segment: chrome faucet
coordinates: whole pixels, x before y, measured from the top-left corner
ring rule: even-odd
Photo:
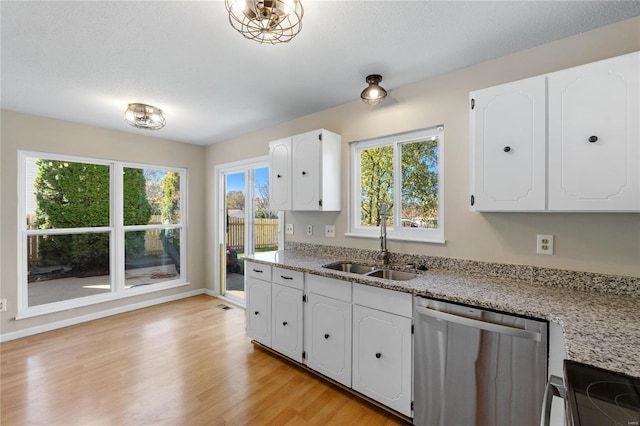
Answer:
[[[387,208],[388,206],[386,202],[383,202],[380,207],[380,217],[381,223],[380,227],[381,231],[380,238],[380,251],[377,257],[378,260],[382,260],[383,265],[388,265],[389,261],[389,253],[387,249],[387,232],[386,228],[387,216]]]

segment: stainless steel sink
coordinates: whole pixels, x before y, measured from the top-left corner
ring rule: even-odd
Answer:
[[[365,275],[369,276],[381,278],[392,280],[401,281],[411,280],[409,279],[415,278],[416,274],[412,273],[394,270],[388,269],[378,269]]]
[[[328,269],[350,273],[398,281],[405,281],[414,278],[417,274],[389,269],[381,269],[373,266],[369,266],[350,262],[337,262],[325,265],[323,267]]]
[[[376,267],[368,266],[360,264],[348,262],[338,262],[330,264],[322,266],[325,268],[345,272],[357,274],[366,274],[376,270]]]

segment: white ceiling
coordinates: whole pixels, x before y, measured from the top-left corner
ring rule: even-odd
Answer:
[[[305,10],[302,32],[288,44],[262,45],[244,38],[230,26],[223,1],[174,2],[162,1],[115,2],[95,1],[2,1],[0,5],[1,21],[1,107],[5,109],[203,145],[214,143],[358,99],[366,74],[379,73],[385,77],[381,85],[389,90],[439,74],[640,15],[640,1],[400,1],[334,1],[302,0]],[[148,103],[164,109],[167,127],[153,132],[133,128],[123,121],[123,112],[129,102]]]

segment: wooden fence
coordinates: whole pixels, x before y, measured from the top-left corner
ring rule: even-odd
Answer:
[[[270,249],[277,250],[278,246],[278,219],[260,219],[256,218],[255,223],[254,232],[255,250],[268,250]],[[244,218],[240,218],[228,217],[228,221],[226,239],[226,245],[233,247],[239,252],[244,252],[244,239],[245,225]]]

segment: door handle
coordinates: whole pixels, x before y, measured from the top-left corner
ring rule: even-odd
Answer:
[[[456,315],[431,309],[421,306],[416,306],[416,312],[422,315],[431,317],[442,320],[485,330],[536,341],[541,341],[541,334],[538,332],[531,331],[509,326],[501,325]]]
[[[553,396],[558,396],[565,399],[566,389],[565,390],[563,379],[555,375],[551,375],[547,384],[544,395],[541,417],[540,426],[550,426],[551,408],[553,400]]]

